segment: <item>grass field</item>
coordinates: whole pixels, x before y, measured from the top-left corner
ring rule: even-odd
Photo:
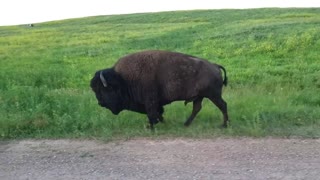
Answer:
[[[0,27],[0,138],[100,138],[105,139],[143,137],[189,137],[250,136],[259,137],[270,136],[320,138],[320,7],[310,9],[266,9],[187,11],[92,17],[35,24],[32,28],[25,25]],[[229,85],[224,89],[223,96],[228,104],[231,127],[221,130],[222,116],[219,110],[206,99],[203,103],[203,108],[189,128],[184,128],[183,123],[192,111],[192,102],[185,107],[183,102],[176,102],[165,107],[165,115],[166,123],[156,125],[156,131],[152,133],[146,128],[147,120],[145,115],[126,111],[117,116],[99,106],[89,86],[89,82],[96,70],[112,66],[120,56],[146,49],[158,49],[176,51],[201,57],[223,65],[227,70]]]

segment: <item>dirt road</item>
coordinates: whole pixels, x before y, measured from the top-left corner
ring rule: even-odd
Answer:
[[[49,180],[54,179],[122,179],[161,179],[165,180],[172,179],[229,179],[297,179],[320,180],[320,139],[309,140],[293,139],[245,139],[221,139],[199,140],[184,139],[164,140],[142,139],[104,143],[99,141],[57,140],[31,140],[0,142],[0,180],[35,179]]]

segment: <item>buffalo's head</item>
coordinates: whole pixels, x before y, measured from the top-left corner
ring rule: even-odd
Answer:
[[[94,76],[91,80],[91,84],[90,85],[96,96],[99,105],[108,109],[112,111],[113,114],[119,114],[124,108],[124,99],[122,93],[122,89],[124,85],[124,80],[114,71],[115,70],[111,68],[109,69],[101,70],[96,72]]]

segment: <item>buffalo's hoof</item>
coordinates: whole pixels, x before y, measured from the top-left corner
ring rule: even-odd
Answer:
[[[223,124],[222,123],[221,128],[228,128],[228,124]]]
[[[153,125],[148,124],[147,123],[146,128],[149,129],[154,132],[155,129]]]
[[[164,123],[165,123],[165,121],[163,117],[160,117],[159,120],[159,122]]]

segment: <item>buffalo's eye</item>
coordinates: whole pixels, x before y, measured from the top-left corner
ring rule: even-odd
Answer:
[[[108,86],[103,88],[107,91],[113,91],[113,87],[112,86]]]

